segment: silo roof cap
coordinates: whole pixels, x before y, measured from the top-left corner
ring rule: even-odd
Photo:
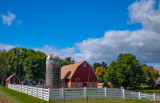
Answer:
[[[55,59],[53,60],[59,60],[59,57],[53,54],[50,54],[47,58],[47,59],[51,60]]]

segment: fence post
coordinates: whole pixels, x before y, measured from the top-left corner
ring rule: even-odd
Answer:
[[[23,85],[21,85],[21,91],[22,93],[22,89]]]
[[[139,99],[141,99],[141,92],[138,92]]]
[[[36,86],[36,97],[38,97],[38,88]]]
[[[27,95],[28,93],[28,85],[27,87]]]
[[[122,89],[123,94],[123,98],[125,98],[125,89]]]
[[[49,88],[49,100],[52,100],[52,90],[53,89]]]
[[[42,91],[42,95],[41,99],[43,100],[43,88],[41,89]]]
[[[153,93],[153,99],[156,100],[156,95],[157,94]]]
[[[26,92],[24,90],[24,85],[22,85],[22,93]]]
[[[61,96],[63,100],[64,98],[64,88],[62,86],[61,91]]]
[[[84,87],[84,97],[87,98],[87,89],[88,88]]]
[[[104,90],[105,94],[105,99],[107,96],[107,88],[105,86]]]
[[[31,85],[31,96],[33,96],[33,87]]]

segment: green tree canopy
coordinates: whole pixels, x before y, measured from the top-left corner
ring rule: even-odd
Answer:
[[[5,80],[10,74],[7,62],[8,58],[8,54],[6,50],[0,50],[0,81],[1,85],[4,85],[4,82]]]
[[[141,68],[141,66],[138,61],[134,55],[127,53],[123,54],[119,54],[119,55],[116,62],[113,61],[107,69],[107,71],[106,71],[104,76],[105,82],[110,82],[116,87],[121,87],[121,86],[125,88],[128,87],[136,87],[140,85],[142,81],[143,72]]]
[[[154,69],[153,66],[142,65],[142,69],[144,73],[143,74],[144,83],[148,84],[150,87],[155,81],[155,80],[159,78],[160,76],[159,71]]]
[[[65,58],[64,60],[62,59],[60,59],[61,63],[61,67],[62,66],[68,65],[72,63],[71,57],[69,57]],[[74,61],[74,60],[73,59],[73,61]]]
[[[23,66],[25,74],[25,77],[35,79],[33,80],[44,79],[45,75],[45,57],[36,56],[32,56],[27,58],[24,60]]]
[[[94,71],[96,71],[96,67],[101,67],[101,66],[105,68],[103,69],[107,69],[107,62],[106,64],[103,60],[102,63],[96,62],[94,63],[92,67]]]
[[[40,77],[40,78],[44,78],[45,77],[44,72],[45,74],[45,66],[46,54],[42,52],[38,51],[34,51],[33,49],[20,48],[16,47],[17,48],[14,48],[8,51],[9,56],[8,59],[8,65],[12,74],[16,74],[16,76],[22,80],[23,78],[27,77],[35,79]],[[42,77],[38,76],[40,75],[32,75],[36,72],[42,75]],[[41,72],[38,71],[41,71],[42,69],[43,74],[43,76]],[[31,72],[28,71],[33,71]],[[36,71],[35,69],[36,67]]]

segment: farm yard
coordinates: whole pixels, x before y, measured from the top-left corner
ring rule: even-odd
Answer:
[[[63,102],[68,103],[87,103],[87,99],[86,98],[76,99],[71,99],[59,100],[49,101],[49,102],[42,100],[38,98],[33,97],[23,93],[21,93],[17,91],[12,90],[4,87],[3,86],[0,90],[0,97],[4,97],[7,98],[8,101],[12,101],[10,102],[2,102],[5,103],[65,103]],[[88,103],[159,103],[159,101],[154,101],[144,100],[130,99],[126,99],[110,98],[88,98]],[[1,98],[0,99],[1,101]]]

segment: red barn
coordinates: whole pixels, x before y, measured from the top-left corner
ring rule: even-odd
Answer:
[[[89,87],[97,87],[97,77],[96,75],[89,64],[85,61],[81,61],[83,62],[80,62],[64,66],[61,69],[61,76],[60,87],[74,88]]]
[[[12,75],[6,79],[6,86],[8,89],[8,84],[19,84],[19,79],[14,75]]]

